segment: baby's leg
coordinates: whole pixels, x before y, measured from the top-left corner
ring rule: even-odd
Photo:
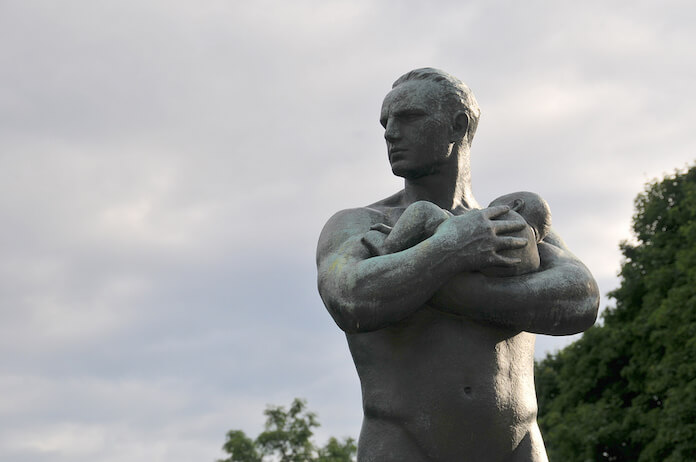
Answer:
[[[452,215],[431,202],[423,201],[419,201],[410,205],[402,214],[386,238],[383,244],[384,253],[386,254],[401,251],[411,247],[417,244],[431,236],[442,222]]]

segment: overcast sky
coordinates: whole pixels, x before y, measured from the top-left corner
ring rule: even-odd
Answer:
[[[550,202],[556,230],[594,273],[604,294],[618,285],[619,241],[629,238],[633,199],[645,182],[692,163],[695,156],[696,9],[691,1],[472,2],[330,1],[0,0],[0,460],[68,462],[215,461],[227,430],[238,427],[255,436],[262,428],[265,404],[289,404],[293,397],[305,397],[323,425],[317,437],[358,435],[361,416],[359,383],[343,336],[324,309],[316,291],[315,244],[323,223],[336,211],[373,202],[399,190],[403,183],[390,175],[379,117],[380,106],[393,81],[411,68],[439,66],[469,83],[483,111],[472,152],[474,191],[482,205],[505,192],[535,190]],[[537,358],[568,342],[568,338],[538,338]]]

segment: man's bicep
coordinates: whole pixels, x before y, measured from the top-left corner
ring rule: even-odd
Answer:
[[[559,289],[569,290],[565,298],[574,300],[579,299],[583,301],[584,311],[592,314],[592,322],[594,322],[599,302],[599,289],[593,276],[585,264],[571,252],[560,237],[554,233],[550,233],[550,240],[544,239],[538,246],[541,262],[541,270],[548,275],[553,275],[552,279],[559,283]],[[559,295],[559,299],[564,298]]]
[[[352,236],[334,246],[328,246],[325,252],[318,251],[317,262],[317,266],[320,280],[332,276],[336,277],[348,270],[359,262],[372,256],[364,244],[360,235],[357,236]]]
[[[369,331],[380,327],[389,322],[375,316],[375,302],[374,291],[366,281],[371,281],[375,278],[368,273],[376,267],[364,262],[373,256],[361,240],[371,225],[369,217],[366,221],[364,214],[347,212],[340,212],[329,220],[321,234],[317,251],[318,281],[318,289],[325,306],[339,327],[346,332]]]

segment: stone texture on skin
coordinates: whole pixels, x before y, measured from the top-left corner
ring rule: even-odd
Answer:
[[[359,442],[358,461],[427,461],[490,462],[547,461],[537,422],[533,372],[534,333],[562,335],[580,332],[595,323],[599,301],[598,287],[589,271],[566,247],[562,240],[551,230],[537,245],[540,263],[537,271],[510,277],[488,277],[482,272],[497,268],[515,269],[523,260],[510,254],[536,244],[519,233],[531,227],[506,204],[480,209],[471,191],[470,146],[478,120],[478,107],[468,89],[455,78],[435,69],[420,69],[401,77],[383,102],[381,117],[392,172],[404,179],[404,190],[368,206],[339,212],[327,222],[319,239],[317,255],[319,293],[335,322],[345,333],[362,386],[364,418]],[[430,202],[448,214],[432,233],[412,238],[405,249],[380,249],[389,228],[395,228],[403,212],[419,201]]]

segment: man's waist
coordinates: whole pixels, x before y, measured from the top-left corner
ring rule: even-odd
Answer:
[[[483,419],[471,416],[463,420],[451,415],[442,419],[432,415],[390,417],[370,415],[366,412],[363,424],[359,446],[361,452],[365,454],[372,453],[373,457],[364,459],[386,461],[392,460],[407,461],[453,461],[462,462],[499,461],[506,460],[535,425],[535,419],[524,421],[518,421],[514,419],[500,419],[500,415]],[[390,456],[402,448],[411,448],[400,458],[381,457],[377,452],[385,449]]]

